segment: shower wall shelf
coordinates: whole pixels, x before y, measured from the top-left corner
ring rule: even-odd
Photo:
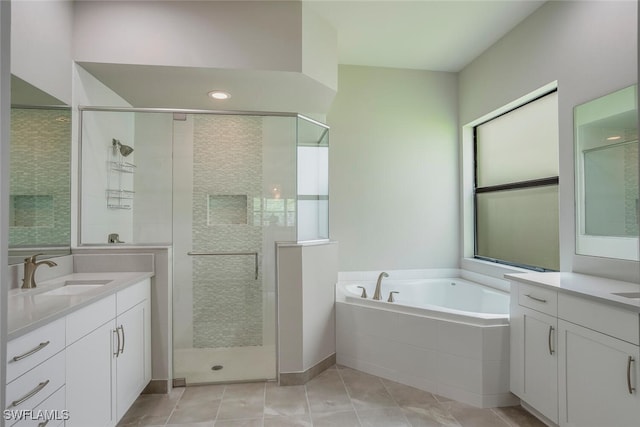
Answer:
[[[131,203],[133,199],[135,192],[130,190],[106,189],[107,204],[108,208],[113,209],[132,209]],[[126,201],[130,201],[128,205]]]
[[[134,164],[127,162],[120,162],[114,161],[112,162],[111,163],[111,170],[113,171],[125,173],[135,173],[136,164],[135,166]]]
[[[128,210],[132,209],[133,200],[135,192],[126,188],[133,185],[131,178],[125,178],[125,176],[129,176],[135,173],[136,169],[136,165],[124,160],[125,155],[128,156],[133,150],[129,146],[121,145],[119,141],[114,139],[112,145],[109,149],[111,153],[110,158],[107,163],[107,186],[105,191],[107,206],[108,209],[113,209]]]

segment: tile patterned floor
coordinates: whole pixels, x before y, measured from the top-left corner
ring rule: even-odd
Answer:
[[[117,426],[218,427],[239,426],[254,427],[323,426],[352,427],[438,426],[457,427],[544,427],[544,425],[520,407],[479,409],[420,390],[344,367],[337,366],[329,369],[305,385],[280,387],[273,383],[256,383],[198,386],[174,389],[170,395],[144,395],[139,398]]]

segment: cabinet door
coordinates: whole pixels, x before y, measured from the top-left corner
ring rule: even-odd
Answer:
[[[638,366],[639,350],[637,346],[571,323],[559,320],[559,358],[560,390],[561,396],[565,396],[560,405],[560,425],[579,427],[626,427],[637,426],[640,421],[639,371]],[[630,357],[635,360],[630,363]]]
[[[117,392],[117,418],[120,420],[147,384],[145,372],[145,358],[147,351],[145,340],[145,321],[147,317],[148,304],[145,300],[117,317],[117,328],[120,335],[121,346],[116,360],[117,366],[116,382]]]
[[[114,354],[116,347],[114,343],[114,321],[112,320],[75,342],[66,349],[66,402],[69,413],[69,418],[66,422],[66,427],[101,427],[115,425],[115,409],[112,404],[112,379],[115,372],[114,359]]]
[[[558,372],[557,343],[557,319],[533,310],[522,308],[523,352],[524,359],[523,366],[522,392],[521,399],[530,405],[552,421],[557,423],[558,417],[558,384],[557,376]]]

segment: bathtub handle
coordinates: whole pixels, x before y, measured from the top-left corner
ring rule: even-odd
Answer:
[[[365,287],[361,286],[357,286],[357,287],[362,289],[361,298],[365,298],[366,299],[368,297],[367,294]]]
[[[529,294],[524,295],[527,296],[529,298],[542,303],[547,303],[547,300],[545,299],[538,298],[533,296]]]
[[[397,294],[400,292],[396,291],[391,291],[389,294],[389,296],[387,302],[395,302],[395,300],[393,296],[393,294]]]
[[[552,336],[554,329],[553,325],[549,327],[548,340],[548,346],[550,355],[553,355],[555,351],[554,350],[552,346]]]

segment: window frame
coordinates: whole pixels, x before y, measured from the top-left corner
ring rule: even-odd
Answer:
[[[538,188],[546,186],[559,186],[559,174],[554,176],[522,181],[518,181],[505,184],[493,185],[478,187],[478,127],[510,113],[554,93],[558,92],[557,86],[555,87],[505,111],[473,125],[472,130],[473,154],[473,249],[473,258],[479,260],[490,262],[502,265],[520,268],[539,272],[558,271],[539,266],[518,263],[480,255],[478,253],[478,194],[489,193],[493,193],[502,191],[532,188]]]

